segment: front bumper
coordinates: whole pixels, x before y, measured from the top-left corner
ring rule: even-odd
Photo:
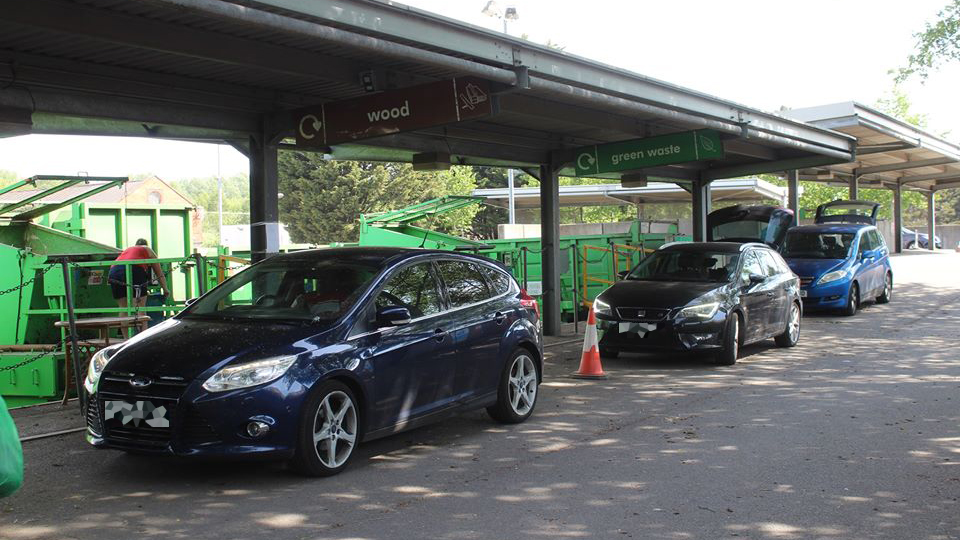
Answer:
[[[847,279],[843,279],[821,285],[809,285],[800,289],[806,293],[802,298],[804,310],[831,309],[839,309],[846,306],[851,284],[851,280]]]
[[[204,391],[197,380],[180,388],[168,387],[149,392],[124,388],[122,381],[102,381],[93,393],[87,393],[88,403],[86,440],[95,447],[121,449],[153,454],[202,457],[284,459],[292,457],[295,445],[298,408],[288,405],[299,401],[282,378],[266,386],[213,394]],[[123,420],[116,414],[105,413],[106,401],[145,402],[166,408],[167,426],[155,427],[136,419]],[[245,433],[246,425],[255,419],[270,424],[269,432],[254,439]]]
[[[677,319],[670,319],[653,322],[636,322],[597,318],[600,348],[604,350],[638,352],[679,352],[716,350],[721,349],[727,314],[719,311],[711,319],[704,321],[697,321]]]

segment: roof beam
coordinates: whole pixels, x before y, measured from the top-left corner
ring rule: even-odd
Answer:
[[[899,178],[899,182],[903,184],[925,181],[938,180],[946,178],[952,178],[960,176],[960,171],[942,171],[942,172],[920,175],[906,175]]]
[[[859,174],[869,174],[910,169],[943,165],[957,162],[955,158],[942,157],[930,159],[910,161],[859,168]]]
[[[933,191],[938,191],[946,189],[960,188],[960,178],[957,178],[956,180],[948,182],[942,183],[938,181],[932,188]]]
[[[77,4],[50,0],[0,0],[0,8],[5,22],[99,40],[123,46],[129,46],[273,72],[356,84],[359,90],[359,81],[356,68],[350,62],[302,50],[191,28],[185,25],[176,25],[140,17],[127,16],[106,10],[81,6]]]
[[[777,161],[745,164],[706,170],[702,172],[704,180],[712,180],[759,174],[827,165],[838,163],[838,159],[820,155],[787,159]]]

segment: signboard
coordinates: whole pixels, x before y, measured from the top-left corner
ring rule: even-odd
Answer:
[[[294,114],[297,145],[308,147],[321,147],[478,118],[490,115],[493,111],[488,81],[472,78],[457,78],[392,91],[300,109]]]
[[[585,147],[578,149],[575,153],[576,176],[586,176],[614,172],[636,170],[658,166],[710,159],[722,158],[724,155],[723,144],[717,131],[705,129],[632,140]]]

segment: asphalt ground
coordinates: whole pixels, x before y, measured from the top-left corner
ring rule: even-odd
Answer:
[[[336,478],[300,478],[278,464],[198,462],[93,450],[76,434],[25,442],[26,485],[17,495],[0,501],[0,539],[214,538],[219,539],[543,539],[547,538],[752,539],[889,539],[934,540],[960,538],[960,254],[911,254],[894,258],[895,286],[893,303],[867,306],[854,318],[809,314],[804,318],[798,347],[780,350],[771,342],[746,347],[735,367],[715,367],[706,358],[624,356],[604,362],[608,380],[585,381],[568,378],[579,362],[579,342],[548,347],[544,382],[534,416],[521,426],[501,426],[480,411],[360,446],[351,467]]]

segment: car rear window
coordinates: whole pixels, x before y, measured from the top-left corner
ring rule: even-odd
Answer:
[[[492,285],[496,295],[504,294],[510,290],[511,282],[511,278],[505,273],[499,270],[486,266],[480,266]]]

